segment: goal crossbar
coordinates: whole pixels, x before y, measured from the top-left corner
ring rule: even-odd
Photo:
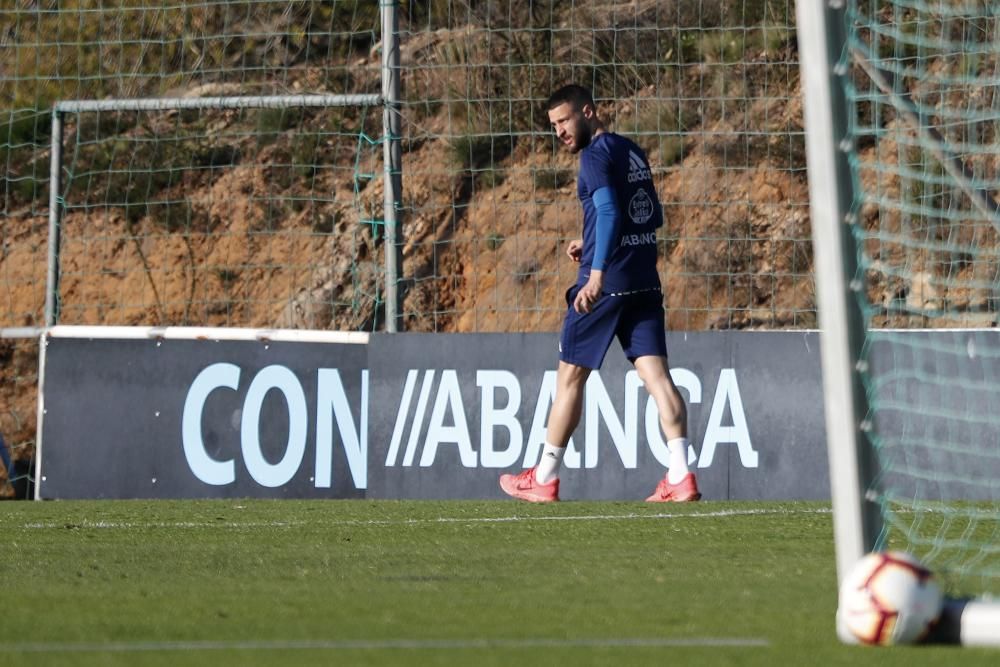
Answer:
[[[55,103],[52,110],[59,113],[80,113],[102,111],[160,111],[178,109],[242,109],[261,108],[272,109],[312,107],[380,106],[383,102],[382,96],[375,94],[356,94],[352,95],[334,94],[310,94],[305,95],[239,96],[148,98],[89,100],[62,100]]]

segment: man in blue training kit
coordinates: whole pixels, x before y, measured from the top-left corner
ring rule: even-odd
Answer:
[[[539,464],[516,475],[501,475],[500,487],[512,497],[535,502],[558,501],[558,473],[567,444],[581,417],[585,384],[592,370],[599,368],[615,336],[656,404],[669,451],[669,471],[646,501],[659,502],[697,501],[701,496],[693,473],[687,469],[687,408],[670,376],[666,348],[663,298],[657,267],[656,229],[663,225],[662,211],[644,152],[630,140],[606,130],[596,114],[596,106],[588,89],[572,84],[555,91],[548,101],[548,116],[555,133],[571,152],[581,154],[577,191],[584,211],[583,238],[569,242],[566,254],[580,265],[577,282],[566,294],[568,307],[561,334],[556,394],[549,415],[544,449]]]

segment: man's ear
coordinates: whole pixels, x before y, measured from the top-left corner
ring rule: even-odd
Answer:
[[[582,115],[588,120],[596,117],[596,109],[590,103],[586,103],[582,106],[581,111]]]

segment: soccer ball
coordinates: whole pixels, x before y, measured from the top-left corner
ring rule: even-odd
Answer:
[[[844,579],[840,588],[838,611],[840,627],[862,644],[878,645],[910,644],[923,640],[940,616],[943,604],[942,592],[931,571],[922,565],[917,558],[902,552],[886,552],[870,553],[857,562]]]

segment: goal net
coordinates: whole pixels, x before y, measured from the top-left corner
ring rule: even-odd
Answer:
[[[1000,335],[996,328],[1000,301],[1000,213],[997,205],[1000,159],[996,147],[1000,132],[1000,7],[991,2],[853,1],[826,11],[820,32],[809,33],[827,40],[826,53],[803,59],[804,80],[829,79],[829,125],[824,127],[820,108],[807,115],[809,135],[831,131],[829,139],[810,137],[810,181],[831,177],[835,184],[825,196],[822,185],[812,186],[814,241],[829,240],[839,257],[824,269],[817,264],[817,281],[828,303],[821,304],[828,427],[840,572],[862,550],[899,549],[913,553],[939,574],[953,599],[1000,594],[1000,412],[996,408],[1000,377]],[[995,643],[1000,633],[995,606],[971,643]],[[847,502],[838,506],[838,496],[855,496],[856,527]],[[800,7],[800,45],[811,19]],[[842,466],[847,451],[854,465]],[[848,388],[840,397],[830,387]]]
[[[54,106],[63,126],[52,150],[57,170],[55,211],[59,225],[59,322],[68,324],[245,325],[285,328],[327,328],[334,322],[349,330],[374,329],[381,301],[380,278],[381,194],[366,185],[381,178],[381,111],[365,95],[271,95],[65,101]]]
[[[847,62],[853,63],[855,75],[847,80],[856,223],[854,230],[864,288],[859,294],[868,330],[859,365],[870,405],[869,429],[881,471],[874,487],[885,523],[880,544],[909,548],[947,575],[958,592],[1000,592],[1000,415],[995,408],[1000,384],[1000,338],[996,329],[1000,282],[1000,219],[992,191],[998,184],[997,130],[1000,126],[1000,13],[993,2],[915,2],[849,3]]]

